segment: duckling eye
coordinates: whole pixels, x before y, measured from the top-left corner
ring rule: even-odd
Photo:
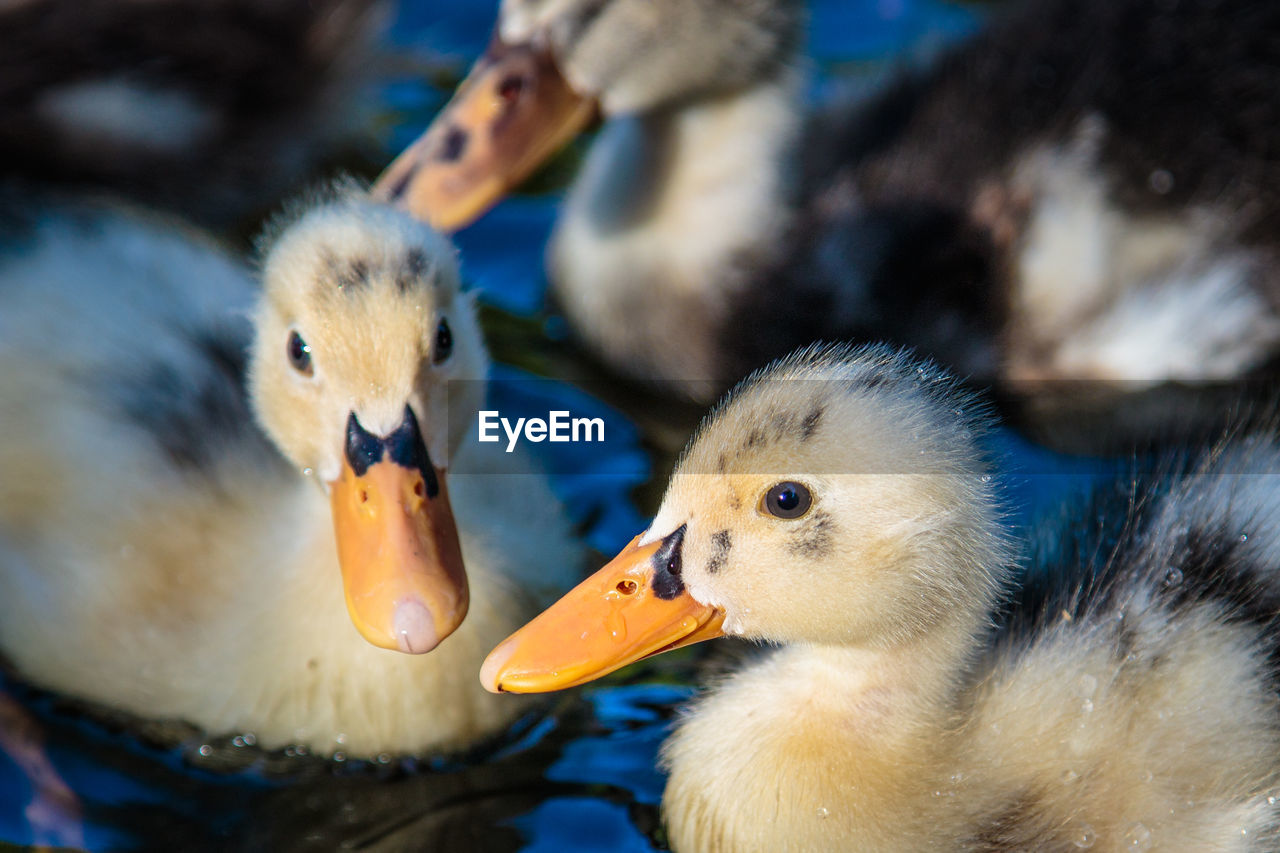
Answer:
[[[298,332],[294,330],[290,334],[287,345],[287,353],[291,365],[302,374],[310,377],[313,373],[313,368],[311,360],[311,347],[303,340]]]
[[[453,346],[453,338],[449,325],[445,319],[441,317],[436,330],[433,354],[433,363],[439,364],[446,360],[451,354]]]
[[[762,509],[769,514],[782,519],[793,519],[803,516],[809,509],[812,503],[812,497],[808,488],[799,483],[787,481],[775,485],[762,497]]]

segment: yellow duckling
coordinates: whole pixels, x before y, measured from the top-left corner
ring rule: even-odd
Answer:
[[[671,774],[662,803],[673,846],[682,851],[1272,850],[1280,839],[1280,721],[1275,676],[1280,500],[1274,477],[1237,474],[1278,470],[1280,447],[1270,440],[1225,445],[1190,473],[1148,493],[1129,483],[1112,514],[1114,537],[1094,529],[1092,512],[1042,566],[1044,589],[1017,581],[993,486],[976,443],[984,420],[947,374],[886,347],[806,349],[744,382],[708,418],[681,458],[655,520],[615,560],[495,650],[481,672],[488,689],[527,693],[581,684],[634,660],[724,633],[779,646],[716,685],[690,708],[662,752]]]
[[[346,191],[278,228],[264,257],[260,295],[242,266],[193,234],[113,209],[41,209],[15,230],[0,261],[0,648],[23,677],[40,686],[151,718],[186,720],[214,733],[253,732],[266,748],[293,743],[356,755],[453,747],[500,729],[515,713],[473,683],[483,653],[531,612],[539,595],[568,582],[578,553],[547,483],[537,474],[503,477],[455,452],[483,397],[487,358],[469,295],[461,292],[453,249],[443,238],[408,217]]]

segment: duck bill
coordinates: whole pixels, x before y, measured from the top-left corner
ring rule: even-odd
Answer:
[[[527,45],[508,46],[496,38],[425,133],[394,161],[373,186],[373,197],[396,204],[440,230],[452,231],[470,224],[579,133],[596,117],[595,99],[576,94],[560,74],[548,50]]]
[[[480,678],[484,687],[492,692],[534,693],[551,691],[584,684],[643,658],[723,635],[721,611],[695,601],[685,589],[672,598],[659,598],[653,587],[653,556],[661,543],[638,546],[638,536],[616,558],[494,649],[483,663]]]
[[[345,459],[340,477],[330,485],[331,505],[347,607],[354,625],[365,639],[377,647],[417,654],[431,651],[461,624],[468,610],[469,594],[460,545],[442,471],[434,468],[436,493],[430,496],[421,471],[385,458],[358,475]]]

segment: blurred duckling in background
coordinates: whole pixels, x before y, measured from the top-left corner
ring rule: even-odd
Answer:
[[[1273,850],[1280,839],[1280,712],[1276,668],[1280,602],[1280,447],[1273,438],[1228,442],[1162,485],[1120,483],[1118,497],[1056,529],[1056,552],[1018,581],[993,486],[976,443],[985,422],[949,375],[890,349],[833,347],[803,350],[746,381],[709,415],[679,463],[654,521],[616,559],[494,650],[481,672],[488,689],[529,693],[580,684],[646,656],[726,633],[778,646],[715,685],[690,708],[662,752],[671,773],[662,803],[673,847],[683,851],[948,850]]]
[[[146,2],[26,0],[0,6],[0,27],[6,47],[0,62],[0,173],[50,185],[102,189],[212,225],[236,225],[276,204],[281,196],[306,181],[319,162],[357,143],[363,94],[381,60],[375,44],[391,9],[386,0],[224,0],[150,0]]]
[[[443,238],[409,217],[344,190],[332,200],[304,207],[270,239],[260,296],[244,268],[197,235],[114,208],[13,206],[12,217],[24,217],[0,263],[0,651],[22,676],[38,686],[149,718],[185,720],[213,733],[253,732],[264,748],[300,743],[321,754],[371,755],[458,747],[501,729],[517,711],[481,691],[474,674],[488,648],[533,612],[539,596],[567,586],[579,556],[549,485],[540,475],[493,477],[483,461],[469,465],[456,450],[483,397],[487,358],[469,295],[461,292],[453,249]]]
[[[1050,0],[1020,3],[976,38],[865,102],[837,104],[806,120],[802,71],[803,9],[799,0],[504,0],[493,45],[428,132],[382,176],[376,191],[444,228],[460,228],[487,208],[599,112],[606,120],[565,203],[550,248],[549,268],[557,296],[578,333],[617,370],[643,378],[733,381],[772,358],[816,339],[892,339],[932,354],[965,375],[984,380],[1219,380],[1246,376],[1269,366],[1280,344],[1275,224],[1280,205],[1280,6],[1243,0],[1079,2]],[[725,383],[691,385],[699,394]]]

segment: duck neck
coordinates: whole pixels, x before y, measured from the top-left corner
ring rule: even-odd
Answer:
[[[612,119],[602,130],[568,198],[551,247],[550,266],[559,299],[581,333],[612,362],[633,365],[630,371],[652,378],[718,379],[713,340],[717,321],[724,317],[727,301],[748,271],[772,260],[789,222],[791,156],[800,126],[802,74],[791,68],[771,79],[731,95],[699,101],[640,116]]]

